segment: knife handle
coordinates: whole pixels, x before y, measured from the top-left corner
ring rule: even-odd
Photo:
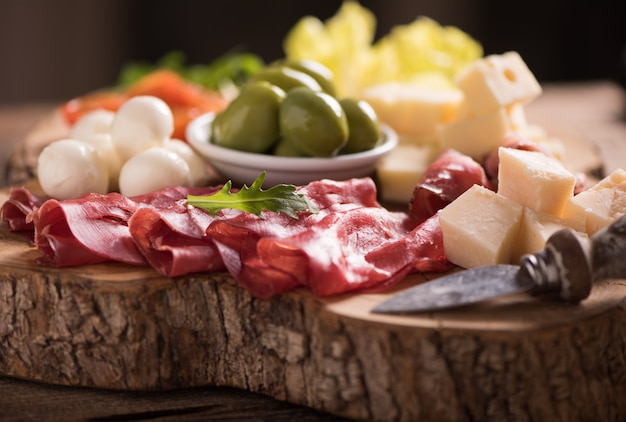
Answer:
[[[562,299],[571,302],[579,302],[589,296],[592,283],[592,271],[589,256],[589,240],[580,236],[573,230],[568,228],[557,231],[548,238],[544,250],[534,254],[525,255],[521,260],[519,277],[530,279],[535,283],[534,294],[552,292],[557,292]]]
[[[589,296],[593,282],[609,279],[626,279],[626,214],[588,239],[580,236],[572,229],[562,229],[550,236],[543,251],[530,255],[525,255],[520,262],[520,277],[532,280],[535,284],[534,293],[549,292],[558,292],[562,299],[572,302],[578,302]]]
[[[615,222],[594,234],[591,238],[591,264],[593,272],[593,280],[596,281],[610,279],[626,279],[626,214],[615,221]]]

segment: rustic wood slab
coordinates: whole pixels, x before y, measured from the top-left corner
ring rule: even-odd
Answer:
[[[198,274],[172,279],[162,277],[150,269],[118,264],[103,264],[62,269],[45,268],[34,264],[39,253],[20,235],[8,232],[0,226],[0,374],[53,384],[125,390],[166,390],[197,386],[231,386],[354,419],[425,421],[510,420],[624,420],[626,416],[626,280],[610,280],[594,286],[590,298],[577,306],[519,295],[469,308],[412,316],[372,315],[369,309],[396,292],[430,276],[414,274],[391,291],[380,294],[357,294],[322,300],[301,289],[270,300],[258,300],[247,293],[226,273]],[[596,159],[586,142],[580,142],[585,154]],[[7,190],[0,194],[1,203],[6,199]]]
[[[624,316],[625,281],[610,281],[595,286],[590,298],[578,306],[518,296],[467,309],[416,316],[389,316],[369,314],[370,309],[390,294],[360,294],[321,301],[305,291],[296,291],[268,301],[252,298],[225,273],[202,274],[173,279],[162,278],[151,270],[116,264],[96,265],[59,270],[33,266],[37,253],[22,238],[2,230],[0,262],[0,374],[57,384],[131,390],[170,389],[205,385],[232,386],[355,419],[396,420],[464,420],[469,414],[474,418],[585,420],[597,417],[607,421],[626,414],[626,320]],[[394,291],[420,280],[421,275],[413,275]]]

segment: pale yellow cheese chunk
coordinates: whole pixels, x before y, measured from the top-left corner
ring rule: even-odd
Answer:
[[[503,143],[502,141],[506,134],[512,131],[508,115],[505,109],[498,109],[497,111],[481,116],[458,121],[453,123],[438,126],[438,133],[439,143],[442,149],[449,148],[470,156],[480,162],[488,154]]]
[[[490,55],[474,62],[458,74],[454,81],[464,94],[469,113],[478,116],[491,113],[503,107],[507,107],[517,103],[527,103],[541,94],[542,90],[540,85],[521,57],[517,52],[512,51],[499,55]]]
[[[432,88],[419,84],[393,82],[370,87],[362,92],[362,98],[369,103],[376,112],[380,120],[390,126],[403,138],[415,138],[419,140],[428,139],[435,139],[436,126],[441,123],[451,122],[455,117],[456,112],[463,98],[462,94],[459,90]]]
[[[417,184],[420,180],[424,172],[436,156],[437,150],[431,146],[419,146],[408,144],[398,144],[391,152],[380,160],[377,164],[376,170],[380,193],[381,197],[384,201],[408,203]]]
[[[499,158],[498,179],[498,193],[513,200],[518,203],[533,210],[553,215],[557,217],[562,217],[566,205],[573,196],[576,179],[575,175],[566,169],[561,162],[540,152],[522,150],[511,148],[500,147],[498,151]]]
[[[509,263],[513,252],[513,247],[517,239],[523,212],[523,207],[510,199],[478,185],[474,185],[455,200],[439,212],[439,219],[443,237],[444,251],[448,259],[453,263],[462,267],[469,268],[486,265]]]
[[[523,255],[528,254],[533,254],[543,250],[549,237],[557,231],[568,227],[561,218],[551,215],[535,211],[529,208],[524,208],[518,239],[514,246],[511,262],[517,264]]]
[[[566,205],[564,212],[564,219],[572,228],[585,232],[590,236],[594,234],[601,229],[609,225],[626,213],[626,172],[622,169],[618,169],[588,189],[574,196]]]

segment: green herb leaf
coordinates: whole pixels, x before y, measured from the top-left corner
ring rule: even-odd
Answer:
[[[168,69],[176,72],[185,79],[209,89],[219,90],[225,83],[229,82],[239,87],[253,74],[259,71],[266,64],[257,54],[232,52],[227,53],[217,58],[210,63],[190,65],[185,63],[185,54],[175,50],[166,54],[155,63],[151,63],[139,61],[126,64],[121,70],[118,79],[118,86],[127,86],[137,81],[143,77],[159,69]]]
[[[298,218],[297,211],[303,211],[318,212],[317,208],[303,195],[295,193],[296,185],[278,184],[266,190],[261,189],[266,173],[262,172],[249,188],[245,185],[237,192],[231,192],[232,183],[230,180],[215,194],[203,196],[188,195],[187,200],[188,204],[209,211],[213,216],[219,210],[228,208],[241,210],[252,213],[263,218],[262,211],[272,211],[282,213],[296,219]]]

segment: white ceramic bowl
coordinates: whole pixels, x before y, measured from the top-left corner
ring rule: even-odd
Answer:
[[[303,185],[313,181],[323,179],[344,180],[357,177],[363,177],[371,175],[375,169],[376,162],[394,148],[398,141],[396,133],[389,127],[385,125],[381,126],[384,139],[382,143],[375,148],[364,152],[342,155],[329,158],[303,157],[285,157],[245,152],[218,146],[209,142],[211,127],[215,114],[211,112],[199,116],[188,124],[186,131],[186,138],[190,145],[220,174],[234,183],[251,185],[254,180],[265,170],[266,174],[264,186],[271,186],[282,183],[298,185]]]

